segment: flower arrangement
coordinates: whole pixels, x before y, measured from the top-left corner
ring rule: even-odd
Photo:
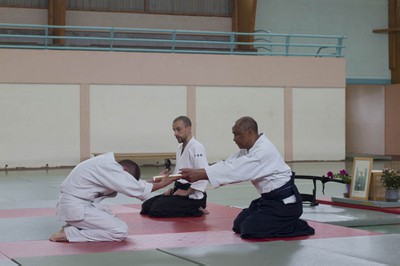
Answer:
[[[395,171],[394,169],[384,169],[380,178],[380,180],[382,184],[385,188],[390,189],[396,190],[400,188],[400,172],[399,170]]]
[[[343,169],[338,172],[340,173],[334,173],[331,171],[327,172],[327,177],[331,179],[334,179],[339,180],[346,184],[350,184],[352,179],[352,178],[345,169]]]

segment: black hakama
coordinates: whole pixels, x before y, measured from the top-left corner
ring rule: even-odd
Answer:
[[[292,177],[292,179],[286,184],[277,190],[264,194],[259,198],[252,201],[249,207],[243,210],[236,218],[233,225],[233,231],[239,234],[243,238],[260,238],[283,237],[291,237],[308,235],[312,235],[315,233],[313,228],[309,226],[306,221],[299,219],[303,211],[302,199]],[[292,195],[295,195],[296,199],[296,203],[291,203],[285,204],[282,200]]]
[[[199,209],[201,208],[206,209],[206,202],[207,196],[205,192],[202,199],[192,199],[187,196],[163,195],[159,195],[154,197],[147,200],[142,204],[142,208],[140,214],[144,215],[148,215],[151,217],[162,217],[166,218],[175,217],[195,217],[202,216],[203,212]],[[183,184],[179,182],[175,182],[174,191],[173,189],[172,195],[177,189],[181,189],[185,190],[189,189],[190,185],[189,183]]]

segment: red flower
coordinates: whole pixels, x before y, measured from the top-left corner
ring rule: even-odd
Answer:
[[[345,169],[341,169],[343,170],[340,170],[340,175],[348,175],[347,171]]]

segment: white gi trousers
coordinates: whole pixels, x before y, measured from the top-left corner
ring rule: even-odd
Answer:
[[[128,227],[126,223],[111,213],[103,206],[95,204],[84,206],[84,219],[77,221],[66,221],[67,225],[63,228],[69,242],[77,242],[100,241],[122,241],[126,239],[128,235]]]

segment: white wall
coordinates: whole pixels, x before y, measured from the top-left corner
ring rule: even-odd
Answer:
[[[172,125],[173,119],[181,114],[186,114],[186,87],[180,86],[139,86],[117,85],[91,85],[90,90],[90,146],[93,153],[104,152],[110,151],[119,152],[174,152],[177,144],[176,140],[173,136]]]
[[[5,167],[7,164],[9,168],[20,167],[28,167],[32,166],[41,167],[47,164],[50,166],[67,165],[73,165],[79,162],[80,142],[80,134],[79,123],[80,119],[79,98],[79,85],[43,84],[0,84],[0,119],[2,123],[0,131],[0,167]]]
[[[265,133],[268,138],[274,143],[283,156],[284,154],[284,107],[283,88],[247,87],[198,87],[196,90],[197,137],[207,148],[208,157],[211,162],[225,158],[238,149],[233,141],[232,128],[233,124],[239,117],[246,116],[252,116],[258,123],[260,133]]]
[[[0,165],[32,167],[70,165],[89,157],[94,153],[110,151],[121,152],[175,152],[177,144],[171,129],[172,120],[179,115],[189,115],[195,126],[194,134],[206,147],[209,160],[213,162],[225,158],[237,148],[232,140],[231,127],[238,118],[245,115],[251,115],[258,121],[260,130],[268,136],[287,160],[343,160],[345,155],[344,108],[345,67],[343,59],[337,58],[242,56],[106,52],[56,51],[13,49],[0,49],[0,99],[2,126],[0,130]]]
[[[293,88],[293,158],[295,161],[302,160],[312,160],[316,158],[320,160],[340,160],[345,158],[345,123],[342,122],[345,121],[345,89],[341,88],[320,89],[316,88]]]

